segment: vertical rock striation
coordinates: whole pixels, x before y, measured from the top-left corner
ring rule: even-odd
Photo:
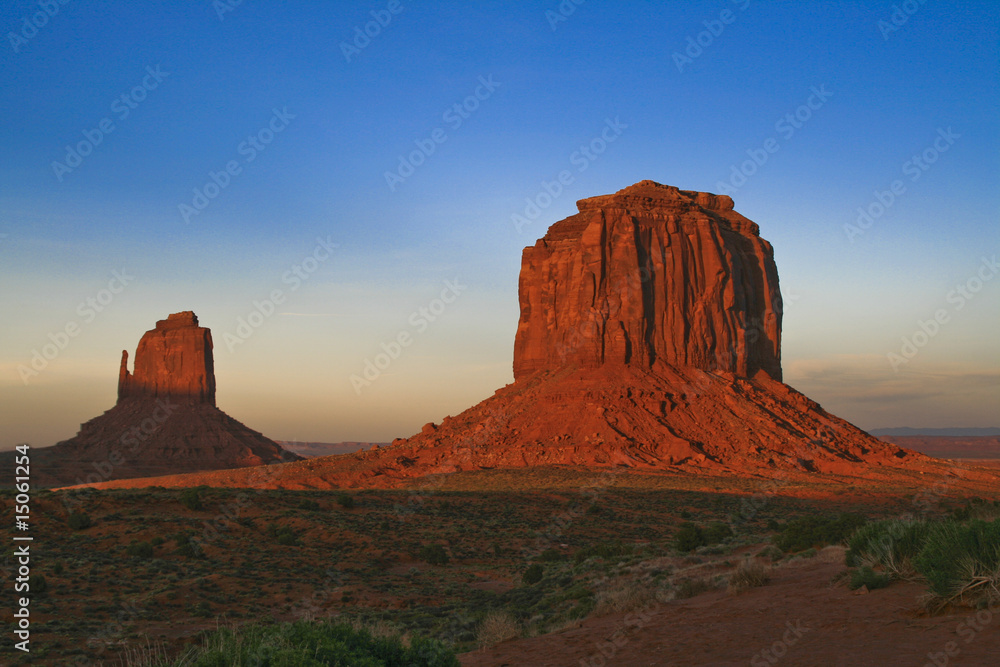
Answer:
[[[604,365],[630,365],[650,369],[658,360],[674,366],[727,371],[743,377],[753,377],[759,370],[780,381],[781,300],[772,247],[760,237],[757,225],[735,211],[730,197],[681,190],[646,180],[613,194],[578,201],[579,213],[552,225],[543,238],[524,250],[519,284],[520,316],[514,346],[514,378],[519,381],[537,371],[566,367],[595,368]]]

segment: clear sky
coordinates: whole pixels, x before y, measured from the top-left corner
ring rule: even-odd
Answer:
[[[74,2],[11,0],[0,11],[0,324],[0,447],[53,445],[114,404],[120,354],[169,313],[193,309],[214,334],[219,407],[276,440],[387,441],[469,407],[510,381],[520,253],[554,222],[575,212],[575,201],[650,179],[686,189],[728,193],[774,246],[785,302],[783,361],[786,381],[860,427],[997,426],[1000,400],[1000,268],[1000,79],[997,2],[609,2],[605,1],[443,2]],[[409,341],[394,360],[378,356],[400,333]],[[368,385],[360,384],[367,360],[386,366]],[[566,170],[569,184],[551,185]]]

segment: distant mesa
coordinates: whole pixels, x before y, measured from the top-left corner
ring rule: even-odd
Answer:
[[[32,450],[37,482],[44,486],[59,486],[131,478],[246,467],[302,459],[295,454],[217,409],[212,339],[210,329],[199,326],[197,317],[192,311],[171,314],[143,335],[137,347],[133,372],[128,371],[128,352],[123,351],[119,375],[117,404],[105,413],[83,424],[75,437],[47,448]]]

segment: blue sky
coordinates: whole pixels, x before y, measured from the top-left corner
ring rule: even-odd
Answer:
[[[520,251],[575,208],[576,199],[609,193],[646,178],[688,189],[728,193],[773,245],[786,302],[783,355],[786,381],[858,426],[995,426],[1000,397],[1000,284],[993,259],[1000,248],[1000,80],[997,3],[915,3],[869,2],[488,2],[244,2],[224,12],[208,2],[67,3],[49,18],[37,2],[8,2],[0,11],[0,112],[0,411],[4,448],[25,440],[41,447],[72,436],[80,423],[114,405],[119,354],[168,313],[193,309],[214,334],[220,408],[276,440],[391,440],[474,404],[510,380]],[[369,386],[350,382],[401,332],[412,340]],[[35,375],[22,370],[68,325],[77,333]],[[550,202],[540,194],[563,170],[572,178]],[[546,205],[517,230],[511,216],[525,213],[528,199]],[[460,286],[451,303],[435,305],[447,282]],[[258,323],[245,339],[237,334],[241,317]],[[858,208],[877,214],[857,226]],[[282,303],[264,303],[278,289]]]

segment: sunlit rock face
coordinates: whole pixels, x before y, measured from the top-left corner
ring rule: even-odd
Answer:
[[[727,371],[742,377],[753,377],[759,370],[780,381],[781,300],[772,247],[760,237],[758,225],[734,211],[731,197],[683,190],[644,180],[614,194],[578,201],[579,213],[552,225],[543,238],[524,250],[519,284],[520,316],[515,340],[514,375],[516,381],[540,370],[556,370],[563,367],[594,368],[604,365],[628,365],[651,369],[657,360],[678,367]]]

